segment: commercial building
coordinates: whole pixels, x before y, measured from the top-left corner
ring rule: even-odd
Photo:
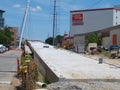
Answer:
[[[120,23],[120,9],[118,8],[102,8],[98,9],[93,9],[83,10],[71,11],[70,16],[70,35],[73,36],[76,34],[82,34],[95,31],[104,29],[105,28],[111,27],[112,26],[119,25]]]
[[[101,32],[102,30],[102,33],[104,29],[111,28],[115,26],[120,25],[120,9],[119,7],[116,7],[112,8],[103,8],[95,9],[79,10],[71,11],[70,14],[70,36],[74,37],[74,45],[76,50],[79,50],[79,52],[83,52],[85,47],[85,39],[87,34],[93,32],[97,32],[97,31]],[[109,41],[111,41],[110,44],[112,44],[112,40]],[[115,38],[116,36],[114,35],[113,37]],[[116,32],[114,29],[113,32]],[[103,40],[105,43],[106,38],[105,40]],[[108,46],[107,44],[106,46]]]
[[[120,45],[120,25],[116,25],[118,26],[114,26],[107,28],[103,29],[99,31],[98,32],[102,34],[102,45],[105,47],[109,47],[111,45]]]
[[[3,17],[3,13],[6,11],[0,10],[0,28],[3,28],[4,27],[4,23],[5,19]]]

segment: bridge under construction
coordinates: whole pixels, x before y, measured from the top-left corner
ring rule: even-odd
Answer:
[[[71,79],[78,80],[119,80],[120,78],[120,67],[113,65],[108,64],[103,62],[104,63],[99,63],[99,58],[95,60],[96,59],[93,59],[86,57],[83,55],[69,51],[60,48],[56,48],[52,46],[39,41],[28,41],[28,44],[31,49],[32,50],[34,59],[36,60],[39,66],[39,68],[40,72],[44,75],[49,82],[54,82],[59,81],[64,79],[69,80],[73,80]]]

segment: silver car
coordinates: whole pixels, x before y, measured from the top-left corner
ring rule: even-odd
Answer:
[[[3,53],[4,51],[3,47],[0,47],[0,53]]]

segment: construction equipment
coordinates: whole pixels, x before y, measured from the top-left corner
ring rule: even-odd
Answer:
[[[87,52],[90,54],[98,54],[97,47],[97,43],[89,43],[87,48]]]
[[[69,47],[70,42],[69,41],[65,41],[63,45],[64,50],[65,49],[68,49]]]

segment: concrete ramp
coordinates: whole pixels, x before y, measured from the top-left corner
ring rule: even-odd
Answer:
[[[120,67],[114,66],[108,64],[102,63],[104,64],[100,64],[99,65],[98,60],[91,59],[83,56],[79,54],[77,54],[73,52],[62,49],[57,49],[52,46],[44,44],[40,42],[35,42],[29,41],[29,42],[31,46],[37,54],[41,59],[49,68],[54,74],[55,75],[57,76],[59,80],[64,78],[65,79],[77,79],[82,80],[87,79],[96,80],[94,79],[99,80],[97,79],[106,80],[110,79],[112,80],[116,79],[119,80],[120,78]],[[50,46],[46,48],[44,46]],[[50,73],[46,73],[47,75]],[[45,68],[44,66],[43,68]]]

